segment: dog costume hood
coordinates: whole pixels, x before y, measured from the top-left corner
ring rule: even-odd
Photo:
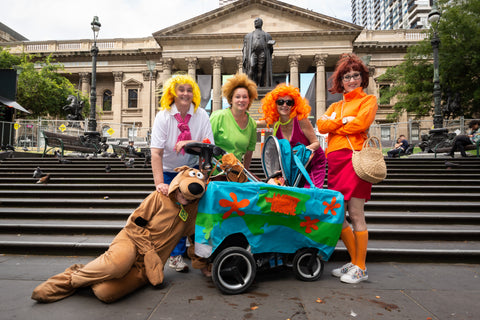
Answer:
[[[179,172],[171,182],[169,186],[168,195],[172,201],[176,201],[175,191],[179,189],[180,191],[187,200],[193,200],[198,199],[202,197],[205,191],[205,176],[197,169],[191,168],[187,166],[184,166],[173,169],[177,172]]]

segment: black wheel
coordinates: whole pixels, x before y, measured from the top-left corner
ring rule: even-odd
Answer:
[[[304,281],[314,281],[318,280],[321,276],[323,272],[324,264],[320,257],[317,253],[317,249],[306,248],[298,251],[295,255],[293,261],[293,271],[297,279]]]
[[[256,265],[252,254],[246,250],[240,247],[230,247],[221,251],[214,260],[212,270],[212,279],[217,288],[222,292],[226,294],[238,294],[243,292],[248,289],[253,282],[256,274]]]

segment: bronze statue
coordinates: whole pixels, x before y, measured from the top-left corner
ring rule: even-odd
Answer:
[[[67,126],[72,127],[79,127],[79,124],[72,121],[80,121],[84,120],[84,119],[82,115],[82,111],[84,106],[84,101],[80,100],[80,98],[73,95],[69,95],[66,101],[70,103],[62,108],[68,112],[67,116],[67,120],[69,120],[69,122]]]
[[[244,37],[243,54],[243,64],[244,72],[260,87],[268,87],[272,86],[272,60],[273,46],[275,42],[269,34],[262,30],[263,22],[261,18],[256,18],[254,22],[255,30]]]

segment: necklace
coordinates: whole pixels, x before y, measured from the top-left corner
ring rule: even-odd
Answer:
[[[274,125],[273,132],[273,136],[275,136],[277,131],[281,124],[282,125],[287,125],[291,122],[293,118],[291,118],[287,121],[285,122],[281,122],[279,119]]]

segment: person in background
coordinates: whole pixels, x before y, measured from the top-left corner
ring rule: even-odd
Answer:
[[[399,152],[404,152],[408,149],[409,145],[408,141],[405,136],[406,135],[400,135],[398,138],[396,143],[393,149],[392,149],[387,152],[387,156],[390,158],[395,157],[401,153]]]
[[[151,145],[151,163],[155,186],[157,191],[167,195],[170,183],[177,173],[174,169],[181,166],[198,167],[198,157],[184,152],[184,147],[187,143],[195,141],[200,142],[207,138],[213,144],[214,140],[208,115],[204,108],[199,108],[201,97],[200,90],[196,82],[189,75],[175,75],[165,82],[163,89],[163,94],[160,101],[160,112],[157,113],[152,130]],[[169,267],[179,272],[188,272],[188,265],[182,260],[186,250],[186,237],[183,237],[172,252],[168,262]]]
[[[145,154],[142,152],[138,152],[135,146],[134,145],[134,141],[129,141],[129,145],[127,147],[129,154],[130,155],[136,156],[140,157],[145,158]]]
[[[313,152],[313,156],[306,168],[315,186],[319,188],[323,188],[325,176],[325,165],[326,163],[324,151],[321,147],[312,125],[308,118],[311,110],[307,100],[301,96],[298,88],[282,83],[268,93],[262,101],[261,112],[263,116],[258,123],[258,126],[273,126],[273,135],[279,139],[285,139],[289,141],[292,148],[298,143],[303,144]],[[305,186],[309,187],[307,183]]]
[[[229,108],[213,112],[210,118],[210,121],[216,145],[220,147],[228,153],[233,153],[240,162],[243,162],[244,168],[249,169],[253,153],[255,149],[257,140],[256,123],[248,113],[252,103],[257,97],[257,86],[246,74],[238,73],[232,77],[222,86],[222,93],[230,105]]]
[[[317,126],[320,133],[328,135],[328,146],[326,152],[328,164],[328,188],[341,192],[344,196],[346,210],[353,226],[351,228],[345,216],[341,237],[352,260],[340,268],[332,270],[332,275],[340,278],[342,282],[354,284],[368,279],[366,264],[366,259],[368,240],[368,233],[364,210],[364,203],[370,199],[372,184],[361,179],[355,173],[352,163],[352,149],[361,150],[364,142],[367,138],[369,127],[373,123],[378,107],[376,97],[365,93],[362,89],[368,87],[369,79],[369,71],[366,65],[354,54],[345,54],[340,57],[335,70],[331,78],[332,86],[329,90],[332,94],[343,93],[343,100],[330,105],[326,112],[317,121]]]
[[[456,150],[460,151],[462,157],[468,157],[465,151],[465,147],[472,144],[475,144],[480,137],[478,130],[479,130],[480,120],[472,120],[469,124],[470,134],[466,135],[457,135],[454,140],[452,148],[448,154],[446,154],[454,158],[454,154]]]

